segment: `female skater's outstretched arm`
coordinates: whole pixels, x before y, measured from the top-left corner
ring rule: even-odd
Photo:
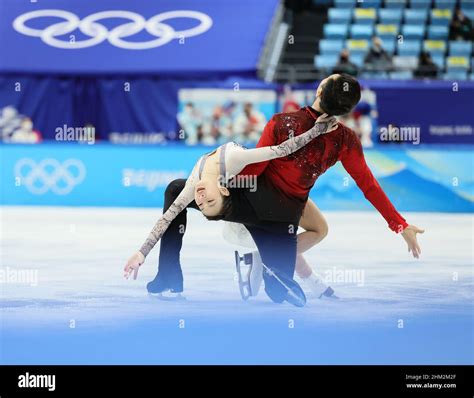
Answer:
[[[235,176],[247,166],[250,164],[287,156],[300,149],[319,135],[331,132],[337,128],[337,122],[335,118],[322,115],[317,120],[314,126],[304,133],[298,136],[292,137],[278,145],[247,150],[239,145],[234,144],[227,151],[225,159],[227,173],[231,176]],[[135,280],[138,271],[138,267],[143,263],[147,255],[161,238],[175,217],[193,201],[195,196],[195,188],[200,179],[199,174],[199,168],[202,158],[202,156],[195,166],[190,176],[187,181],[184,189],[169,208],[157,222],[139,251],[132,256],[127,263],[124,269],[124,275],[127,279],[133,271],[134,273]]]

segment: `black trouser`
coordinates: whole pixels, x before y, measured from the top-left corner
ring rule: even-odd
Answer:
[[[161,239],[160,248],[158,271],[155,281],[159,281],[160,285],[178,292],[183,292],[183,278],[180,260],[180,253],[182,246],[182,242],[186,227],[187,221],[187,210],[183,209],[171,223]],[[176,179],[169,184],[165,191],[163,213],[167,210],[175,200],[184,187],[187,179]],[[194,201],[187,206],[190,208],[199,209]]]
[[[280,274],[292,279],[294,274],[296,257],[296,232],[297,226],[281,223],[264,223],[260,225],[245,225],[256,244],[264,264]],[[183,291],[183,279],[180,261],[180,253],[182,246],[182,240],[186,229],[187,213],[186,208],[174,219],[161,239],[158,273],[153,283],[157,283],[161,286],[179,292]],[[265,291],[274,302],[282,302],[285,298],[287,292],[275,278],[264,272]],[[186,179],[178,179],[171,182],[165,190],[164,212],[169,208],[184,187]],[[199,209],[194,201],[187,207]]]
[[[296,258],[297,242],[296,229],[294,225],[283,224],[275,232],[267,228],[261,228],[257,226],[246,226],[254,241],[260,254],[263,263],[273,271],[292,280],[294,275]],[[265,291],[272,300],[279,303],[284,301],[287,293],[287,289],[283,287],[275,277],[264,271],[263,275],[265,286]]]

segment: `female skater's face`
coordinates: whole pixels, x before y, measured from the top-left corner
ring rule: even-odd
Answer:
[[[216,182],[211,181],[207,180],[202,180],[196,184],[195,191],[194,195],[195,201],[201,211],[204,215],[213,217],[219,215],[222,209],[224,196],[228,196],[229,192],[226,188],[221,186]]]

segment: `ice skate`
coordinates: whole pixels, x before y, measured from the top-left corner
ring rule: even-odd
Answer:
[[[147,284],[147,289],[149,296],[155,297],[159,299],[166,300],[181,300],[185,298],[182,295],[183,290],[182,281],[176,280],[173,284],[166,278],[161,277],[160,278],[158,274],[154,279]]]
[[[325,298],[337,299],[338,297],[334,294],[334,290],[329,286],[324,283],[322,277],[313,271],[308,278],[302,278],[305,284],[313,294],[315,297],[320,299]]]
[[[263,278],[263,265],[258,251],[244,254],[241,258],[237,250],[235,253],[236,269],[238,276],[239,289],[242,299],[246,301],[249,297],[258,295]],[[248,270],[246,274],[242,273],[244,272],[241,266],[243,261],[244,265],[248,266]]]

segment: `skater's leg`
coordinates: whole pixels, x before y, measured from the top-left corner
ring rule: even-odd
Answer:
[[[299,234],[297,240],[297,252],[300,254],[306,251],[324,239],[328,233],[328,225],[326,220],[322,213],[312,200],[308,199],[299,222],[299,226],[303,228],[305,231]]]
[[[287,278],[296,284],[293,280],[295,267],[296,251],[296,234],[288,232],[297,228],[289,228],[287,232],[273,233],[267,230],[253,227],[247,227],[253,238],[256,244],[263,263],[273,271]],[[265,284],[265,290],[268,296],[275,302],[283,302],[287,297],[288,290],[284,288],[277,279],[264,271],[263,277]]]
[[[297,245],[296,272],[301,279],[305,282],[314,294],[318,297],[327,290],[328,286],[324,285],[321,278],[312,268],[307,262],[301,253],[307,250],[318,243],[326,237],[328,232],[328,225],[322,213],[312,201],[308,200],[301,218],[299,224],[305,231],[297,235]],[[254,295],[258,292],[257,281],[252,283]],[[251,281],[250,278],[251,274],[247,275],[247,281],[250,285]],[[256,252],[247,253],[255,257]],[[259,265],[257,261],[254,265]]]
[[[161,239],[159,261],[158,273],[154,280],[149,283],[147,287],[149,292],[154,293],[159,293],[165,290],[170,289],[176,292],[181,292],[183,289],[183,279],[180,261],[180,253],[182,246],[182,242],[186,227],[187,221],[187,211],[185,209],[173,220]],[[163,213],[167,210],[185,186],[186,179],[178,179],[171,182],[167,187],[165,191]],[[194,201],[187,207],[197,208]]]
[[[299,226],[303,228],[305,231],[299,234],[297,238],[297,252],[298,254],[296,264],[296,271],[299,277],[304,278],[310,277],[312,273],[312,269],[302,256],[302,253],[322,241],[328,235],[328,225],[324,217],[321,212],[314,203],[314,202],[309,199],[306,204],[303,214],[300,220]]]
[[[309,199],[305,207],[299,224],[305,231],[299,234],[297,238],[298,243],[297,247],[296,272],[299,276],[311,290],[316,297],[320,297],[323,295],[328,296],[332,294],[333,290],[323,282],[321,276],[316,273],[308,263],[302,254],[305,251],[322,241],[328,235],[328,225],[324,217],[313,201]]]

